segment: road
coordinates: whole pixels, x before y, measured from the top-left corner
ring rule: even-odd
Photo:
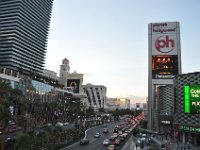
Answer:
[[[73,144],[67,147],[62,149],[63,150],[81,150],[79,149],[84,150],[107,150],[107,146],[104,146],[102,143],[104,139],[108,138],[113,134],[112,131],[114,127],[117,123],[115,122],[111,122],[113,123],[107,124],[107,128],[109,129],[109,133],[105,134],[102,133],[104,127],[103,125],[101,126],[96,127],[92,128],[87,131],[87,135],[86,136],[88,140],[89,138],[90,143],[87,145],[80,145],[79,142]],[[95,138],[94,135],[96,133],[98,132],[102,135],[101,136],[100,138]]]

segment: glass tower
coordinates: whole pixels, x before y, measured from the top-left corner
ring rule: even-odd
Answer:
[[[42,72],[44,65],[46,50],[47,39],[50,21],[53,0],[0,0],[0,66],[11,69],[16,70],[22,69],[24,73],[34,72],[38,73]]]

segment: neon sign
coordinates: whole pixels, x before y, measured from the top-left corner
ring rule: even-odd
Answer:
[[[185,86],[184,87],[184,112],[187,113],[199,114],[200,112],[200,85],[187,85]]]

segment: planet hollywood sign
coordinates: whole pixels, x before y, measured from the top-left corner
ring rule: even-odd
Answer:
[[[177,28],[175,23],[155,23],[154,25],[153,23],[152,32],[153,33],[162,33],[160,34],[167,33],[175,33],[177,29],[175,28]]]
[[[176,22],[171,22],[167,23],[156,23],[152,24],[151,28],[152,40],[152,55],[177,55],[177,43],[178,45],[177,36],[177,27]]]
[[[155,43],[155,47],[157,51],[163,53],[167,53],[171,52],[174,48],[175,46],[175,42],[174,40],[169,38],[169,35],[162,35],[164,36],[160,36],[156,39]]]

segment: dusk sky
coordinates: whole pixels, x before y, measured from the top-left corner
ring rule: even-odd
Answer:
[[[57,72],[59,76],[59,70],[63,59],[66,58],[70,61],[70,72],[76,71],[76,72],[84,74],[84,84],[90,83],[96,85],[103,85],[107,87],[107,97],[129,97],[133,96],[146,97],[148,96],[148,24],[158,22],[172,22],[176,21],[180,22],[181,51],[182,69],[182,73],[195,72],[200,72],[200,16],[200,0],[115,0],[54,0],[48,40],[46,60],[45,68]]]

